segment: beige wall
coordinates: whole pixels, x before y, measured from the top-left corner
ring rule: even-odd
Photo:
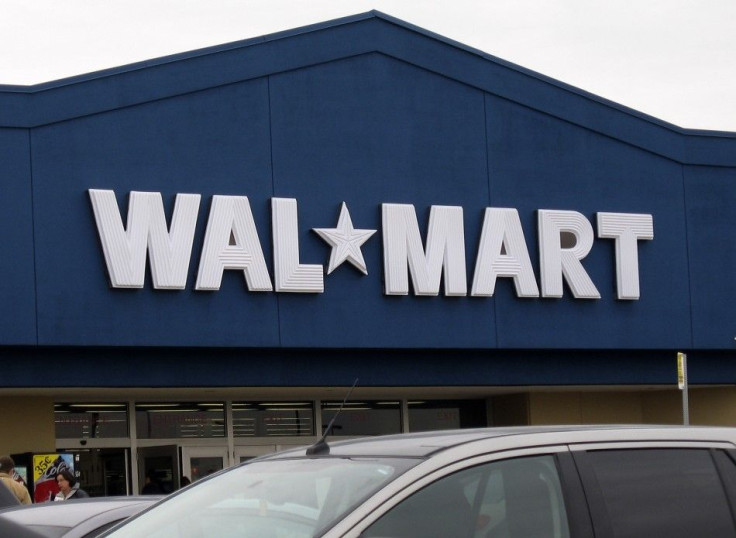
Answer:
[[[54,402],[52,397],[0,397],[0,448],[0,454],[8,454],[28,452],[51,452],[55,451]]]
[[[682,424],[682,394],[677,388],[670,390],[624,391],[580,391],[536,392],[514,395],[501,402],[508,405],[494,406],[494,425],[518,424],[544,425],[549,424],[600,424],[607,423],[630,424]],[[689,403],[690,423],[694,425],[713,425],[736,426],[736,387],[716,387],[712,388],[694,388],[689,390]],[[514,412],[507,411],[510,404],[514,404],[517,408]]]
[[[690,391],[689,398],[691,402],[690,409],[690,414],[691,422],[695,424],[714,425],[736,426],[736,387],[720,387],[708,389],[697,389]]]
[[[573,392],[539,393],[530,393],[530,423],[535,425],[552,424],[575,424],[628,423],[635,424],[643,422],[642,400],[640,392]]]
[[[644,423],[657,424],[683,424],[682,401],[682,393],[678,390],[669,390],[667,391],[653,391],[642,394],[643,410]],[[692,412],[693,402],[693,391],[689,391],[690,405],[691,423],[696,424],[693,420]]]

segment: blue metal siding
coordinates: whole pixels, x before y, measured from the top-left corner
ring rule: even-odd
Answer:
[[[247,292],[242,275],[228,270],[220,292],[193,292],[212,194],[248,194],[267,257],[270,261],[270,207],[267,201],[272,196],[267,84],[266,78],[59,123],[34,130],[34,199],[38,216],[39,342],[44,345],[165,345],[198,346],[231,345],[278,346],[276,295],[268,293]],[[186,291],[153,291],[148,273],[144,290],[110,289],[104,259],[87,190],[91,188],[114,189],[125,224],[129,191],[161,191],[170,219],[175,193],[201,193],[202,196]]]
[[[32,200],[29,135],[26,129],[0,129],[0,183],[2,187],[0,200],[0,343],[14,345],[28,345],[36,343],[36,304],[34,249],[34,220]]]
[[[515,207],[519,209],[533,263],[538,271],[537,209],[564,209],[578,211],[588,218],[595,230],[595,213],[600,211],[653,214],[655,240],[638,242],[641,298],[635,302],[616,300],[614,240],[597,238],[591,251],[582,263],[601,294],[601,300],[575,300],[567,287],[562,299],[519,299],[512,293],[512,286],[502,286],[496,298],[499,340],[499,347],[612,348],[654,348],[691,347],[689,295],[685,222],[682,217],[684,205],[681,166],[669,160],[594,132],[497,98],[488,96],[489,161],[492,181],[491,204],[498,207]]]
[[[685,181],[687,197],[686,216],[688,231],[689,276],[692,283],[692,317],[694,340],[694,347],[704,349],[736,349],[736,168],[685,167]]]
[[[346,201],[355,227],[379,230],[363,247],[369,276],[365,277],[347,263],[325,278],[325,295],[312,297],[279,295],[282,341],[285,346],[352,347],[449,347],[494,347],[493,303],[464,298],[384,296],[381,224],[381,202],[415,204],[421,233],[425,234],[431,204],[464,206],[470,213],[465,215],[468,265],[471,269],[480,230],[472,211],[480,211],[488,197],[484,135],[483,95],[476,90],[381,55],[367,55],[273,77],[271,81],[275,193],[299,199],[300,241],[303,262],[327,264],[330,248],[308,228],[335,226],[341,202]]]
[[[3,367],[9,378],[5,386],[24,387],[299,387],[350,386],[357,377],[361,387],[451,386],[511,387],[584,385],[676,385],[676,370],[672,351],[667,350],[623,351],[518,350],[514,351],[452,350],[291,350],[184,348],[46,348],[5,348]],[[736,383],[736,362],[723,352],[690,352],[688,356],[688,376],[690,384]]]
[[[151,364],[154,377],[168,370],[177,352],[159,357],[154,347],[217,349],[218,373],[209,384],[350,384],[356,372],[372,384],[488,384],[668,382],[671,350],[686,349],[697,361],[698,351],[734,349],[735,250],[736,134],[698,133],[676,128],[374,13],[335,23],[27,89],[0,88],[0,126],[17,128],[0,130],[0,224],[2,228],[0,345],[125,347],[114,357]],[[639,242],[640,301],[616,300],[613,240],[597,240],[583,264],[603,297],[599,300],[574,300],[567,289],[562,299],[518,299],[508,278],[498,281],[495,298],[384,296],[380,203],[413,203],[424,239],[430,205],[463,206],[469,290],[472,279],[485,206],[518,208],[535,272],[538,268],[537,209],[578,210],[594,224],[596,211],[653,214],[655,240]],[[240,272],[228,271],[219,292],[193,291],[211,199],[216,194],[249,196],[268,267],[273,275],[270,199],[275,196],[298,199],[300,263],[327,265],[329,247],[310,230],[335,226],[341,202],[347,202],[355,227],[379,230],[363,247],[368,277],[346,264],[325,277],[325,294],[249,293]],[[170,216],[175,193],[200,193],[202,198],[186,290],[173,291],[139,290],[110,289],[87,189],[114,189],[125,221],[129,191],[161,191]],[[728,355],[706,355],[698,379],[713,383],[734,381]],[[192,383],[190,368],[203,357],[190,355],[171,383]],[[105,353],[89,351],[83,361],[104,360]],[[330,358],[341,365],[332,372],[321,371]],[[231,378],[226,367],[248,366]],[[325,358],[319,369],[308,365],[301,364]],[[615,366],[622,353],[626,372]],[[125,370],[120,383],[134,383]]]
[[[587,348],[688,348],[691,344],[687,257],[681,165],[622,142],[494,96],[380,54],[368,54],[260,79],[66,121],[33,130],[34,192],[37,226],[39,344],[48,345],[94,345],[290,347]],[[596,211],[642,212],[654,214],[655,240],[639,242],[641,300],[616,301],[613,242],[599,239],[583,263],[603,296],[597,301],[573,300],[568,290],[562,299],[518,299],[506,279],[500,279],[495,298],[389,297],[383,295],[380,203],[413,203],[424,237],[430,205],[461,205],[465,211],[468,281],[472,280],[484,206],[518,207],[533,263],[538,273],[536,209],[575,209],[594,222]],[[300,262],[326,264],[330,248],[309,230],[334,226],[341,201],[348,203],[356,227],[380,230],[363,248],[370,274],[365,278],[347,264],[326,277],[323,295],[248,293],[239,272],[230,272],[218,292],[192,291],[212,194],[236,194],[250,197],[266,259],[271,267],[270,196],[293,197],[299,201]],[[115,189],[124,216],[128,191],[161,191],[170,206],[177,191],[203,194],[187,291],[169,291],[108,289],[101,250],[86,189]]]

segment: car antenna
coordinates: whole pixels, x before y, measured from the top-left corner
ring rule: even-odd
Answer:
[[[329,454],[330,450],[329,446],[326,441],[327,436],[331,430],[336,419],[342,410],[354,388],[358,382],[358,378],[356,378],[352,386],[349,390],[339,408],[330,421],[321,438],[314,444],[307,448],[306,455]]]

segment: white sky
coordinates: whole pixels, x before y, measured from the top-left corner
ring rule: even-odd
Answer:
[[[736,0],[278,0],[0,0],[0,84],[34,84],[207,46],[230,42],[375,9],[426,29],[682,127],[736,132]]]

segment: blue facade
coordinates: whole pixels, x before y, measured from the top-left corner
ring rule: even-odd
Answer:
[[[735,383],[730,351],[736,349],[736,147],[736,134],[683,130],[419,30],[376,12],[309,28],[27,88],[0,87],[0,224],[3,254],[0,258],[0,345],[16,386],[104,386],[111,381],[90,373],[92,364],[109,360],[118,385],[347,385],[358,373],[369,386],[411,385],[671,383],[675,349],[690,352],[694,383]],[[517,207],[535,272],[538,276],[537,209],[580,211],[595,226],[596,211],[653,214],[654,240],[639,242],[640,300],[617,300],[614,241],[599,238],[582,264],[602,294],[599,300],[574,299],[567,288],[562,299],[516,297],[510,278],[499,280],[494,297],[388,296],[384,294],[381,222],[381,203],[413,204],[424,239],[431,205],[463,206],[468,280],[472,278],[485,207]],[[341,202],[347,202],[355,227],[379,230],[363,247],[368,276],[345,264],[326,277],[324,294],[258,293],[247,290],[241,271],[227,271],[220,291],[193,290],[213,194],[248,196],[271,276],[273,272],[271,197],[298,199],[300,263],[327,265],[330,249],[311,229],[335,227]],[[130,191],[161,192],[169,219],[176,193],[202,194],[186,290],[153,290],[148,274],[143,290],[110,288],[87,189],[114,189],[124,221]],[[70,355],[79,367],[73,377],[40,382],[27,367],[47,368]],[[208,360],[218,373],[198,377],[197,371]]]

